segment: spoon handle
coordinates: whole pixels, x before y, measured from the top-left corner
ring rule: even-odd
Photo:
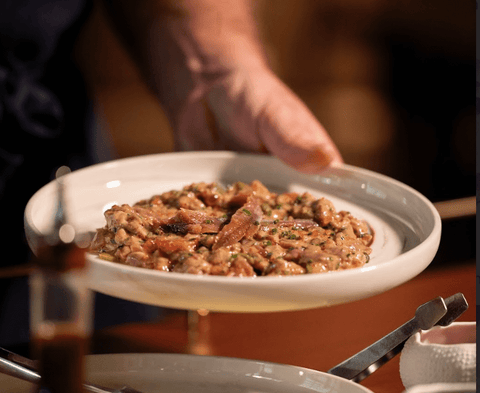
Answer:
[[[35,384],[40,383],[41,377],[35,370],[36,366],[36,362],[2,348],[0,348],[0,372],[23,380]],[[104,393],[115,392],[101,387],[89,384],[84,384],[83,387],[86,392],[91,393]]]
[[[40,375],[36,372],[27,368],[20,364],[18,364],[2,356],[0,359],[0,371],[4,373],[12,376],[29,382],[38,384],[40,381]]]

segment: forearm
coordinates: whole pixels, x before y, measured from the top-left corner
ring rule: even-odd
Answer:
[[[265,58],[258,38],[256,25],[252,13],[252,0],[184,0],[182,1],[168,1],[163,3],[175,4],[169,9],[174,11],[170,13],[171,30],[167,32],[167,36],[177,36],[183,34],[182,38],[187,40],[186,45],[190,44],[204,66],[216,66],[216,62],[221,61],[220,67],[238,66],[239,63],[250,66],[265,65]]]
[[[188,91],[198,85],[234,68],[253,68],[266,66],[266,60],[259,42],[250,0],[144,0],[140,1],[124,0],[113,0],[107,3],[107,7],[114,23],[124,39],[150,85],[158,95],[164,105],[168,107],[178,107]]]

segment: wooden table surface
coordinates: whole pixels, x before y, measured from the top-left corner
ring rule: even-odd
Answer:
[[[469,302],[470,308],[460,317],[458,321],[476,321],[476,264],[472,262],[440,268],[429,268],[411,281],[380,295],[347,304],[312,310],[291,312],[239,314],[209,313],[209,319],[200,319],[202,329],[206,330],[206,337],[196,348],[189,345],[187,312],[181,311],[174,312],[158,323],[142,323],[121,325],[97,331],[92,344],[94,353],[112,353],[157,352],[192,353],[261,360],[305,367],[324,372],[366,347],[412,318],[418,306],[438,296],[446,297],[461,291]],[[377,393],[396,393],[404,390],[399,373],[399,355],[360,383]]]

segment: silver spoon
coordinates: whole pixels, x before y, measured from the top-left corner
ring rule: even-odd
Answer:
[[[445,299],[439,297],[428,302],[422,305],[416,310],[415,317],[370,346],[329,370],[328,373],[335,375],[357,382],[361,381],[382,366],[399,353],[400,353],[409,337],[421,330],[427,330],[436,325],[441,326],[447,326],[459,317],[464,311],[468,309],[468,303],[462,293],[458,293]]]

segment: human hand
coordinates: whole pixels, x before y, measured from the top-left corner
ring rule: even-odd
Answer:
[[[171,0],[144,0],[139,7],[135,2],[118,0],[110,3],[110,15],[125,40],[152,90],[164,108],[172,126],[177,150],[228,150],[258,152],[266,152],[276,156],[286,163],[303,172],[314,173],[331,164],[343,162],[335,145],[325,130],[306,106],[269,68],[256,32],[255,22],[251,15],[252,4],[251,0],[184,0],[180,2]]]
[[[216,77],[208,82],[195,78],[198,82],[178,112],[170,115],[173,119],[175,141],[178,150],[227,150],[257,152],[268,152],[300,171],[307,173],[315,173],[329,165],[342,162],[341,156],[329,135],[303,102],[277,77],[267,67],[249,69],[241,68]]]

